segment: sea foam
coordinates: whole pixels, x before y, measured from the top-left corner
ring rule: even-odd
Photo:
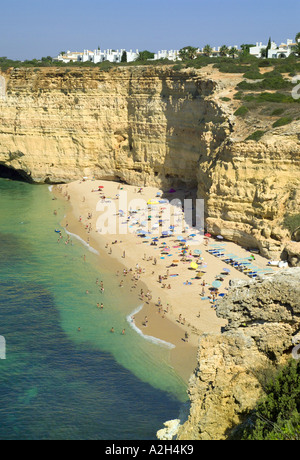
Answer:
[[[140,305],[137,309],[134,310],[131,314],[126,317],[127,321],[131,327],[136,332],[146,340],[147,340],[157,345],[159,345],[170,349],[174,349],[175,345],[160,339],[147,335],[143,334],[143,333],[136,325],[132,317],[139,313],[142,309],[144,305]]]
[[[73,237],[80,241],[83,245],[87,247],[89,251],[97,255],[101,255],[100,254],[97,250],[92,247],[79,236],[76,234],[70,232],[65,229],[65,231],[68,235]]]

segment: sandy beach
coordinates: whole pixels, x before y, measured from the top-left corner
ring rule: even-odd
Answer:
[[[162,239],[161,228],[150,229],[151,235],[141,230],[152,225],[147,214],[156,213],[158,218],[164,216],[165,199],[184,198],[188,194],[183,190],[177,190],[168,196],[166,192],[153,187],[140,188],[114,182],[85,179],[65,185],[54,186],[53,192],[61,196],[70,203],[70,210],[61,225],[70,232],[77,235],[100,253],[101,258],[105,257],[105,266],[112,272],[116,273],[120,280],[120,288],[125,287],[124,295],[131,295],[136,304],[137,298],[145,306],[133,319],[136,326],[145,334],[171,343],[175,346],[171,352],[171,363],[178,374],[187,382],[196,365],[199,336],[204,333],[214,332],[218,333],[226,323],[215,315],[215,303],[226,294],[232,279],[249,279],[247,274],[224,262],[222,254],[230,254],[242,259],[252,257],[249,262],[260,270],[270,269],[266,259],[256,254],[252,254],[234,243],[210,237],[195,241],[193,229],[184,224],[182,233],[170,234]],[[105,221],[115,220],[117,230],[121,229],[122,234],[103,234],[105,206],[112,206],[113,212]],[[124,200],[120,203],[120,192],[126,192],[128,204],[139,198],[136,209],[140,209],[141,214],[135,214],[135,208],[130,206],[124,211]],[[178,207],[171,207],[171,216],[179,216]],[[143,201],[146,205],[143,211]]]

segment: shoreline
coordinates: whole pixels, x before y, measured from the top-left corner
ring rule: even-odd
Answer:
[[[133,318],[144,309],[144,305],[141,305],[141,306],[137,308],[126,317],[127,321],[130,326],[137,334],[141,335],[144,339],[170,349],[176,348],[175,347],[175,345],[171,343],[165,341],[156,337],[144,334],[142,330],[137,327]]]
[[[137,291],[133,292],[131,282],[125,278],[124,289],[124,294],[132,297],[133,304],[141,304],[138,308],[138,313],[135,308],[126,318],[129,327],[132,327],[127,318],[134,316],[134,328],[136,333],[141,335],[144,339],[165,347],[167,343],[170,351],[170,364],[174,369],[177,374],[184,382],[187,385],[197,363],[198,345],[183,342],[184,332],[182,328],[179,324],[174,323],[170,317],[160,318],[156,315],[154,303],[148,304],[140,299]],[[106,269],[111,273],[121,272],[129,269],[128,259],[123,259],[121,253],[123,249],[119,248],[119,254],[108,255],[105,247],[106,243],[106,239],[104,235],[94,235],[89,236],[89,242],[87,242],[86,232],[82,223],[78,222],[76,211],[76,206],[73,200],[68,201],[69,208],[61,224],[67,234],[71,235],[90,251],[99,257],[99,264],[98,269],[103,271],[103,265],[100,266],[100,257]],[[53,195],[59,197],[60,199],[65,198],[55,185],[52,190]],[[148,286],[144,279],[139,281],[138,288],[146,291]],[[144,313],[147,312],[150,324],[146,329],[143,325]],[[184,345],[184,350],[182,350],[181,340]],[[171,331],[166,336],[165,331]]]
[[[68,233],[74,235],[90,250],[105,260],[105,266],[112,273],[118,273],[120,280],[136,304],[141,306],[138,312],[133,312],[128,316],[134,316],[134,324],[136,332],[152,338],[174,346],[170,351],[171,364],[176,372],[187,384],[197,364],[199,336],[204,333],[219,332],[227,323],[216,316],[214,305],[208,297],[209,288],[225,263],[207,252],[204,243],[194,247],[200,248],[205,262],[204,269],[206,286],[201,296],[202,285],[199,280],[190,276],[196,274],[190,268],[190,263],[180,262],[179,267],[174,267],[175,275],[169,272],[173,270],[168,264],[168,257],[158,255],[161,248],[142,242],[138,235],[133,233],[112,235],[97,234],[96,227],[96,208],[99,199],[100,185],[108,199],[116,200],[120,183],[100,180],[82,180],[59,186],[53,186],[52,193],[66,199],[70,206],[66,216],[61,224]],[[160,190],[153,187],[144,188],[142,197],[136,193],[137,187],[122,184],[130,199],[139,198],[147,201],[153,199]],[[232,273],[223,281],[222,291],[225,295],[231,278],[250,279],[244,274],[232,268]],[[246,250],[232,242],[226,242],[229,251],[245,257]],[[167,272],[170,289],[164,288],[157,278]],[[169,238],[166,240],[171,247],[172,254],[179,250],[177,243]],[[261,267],[265,267],[267,260],[259,256],[254,256]],[[90,219],[86,219],[89,214],[93,215]],[[158,259],[153,264],[153,258]],[[125,270],[128,276],[123,276]],[[217,243],[214,239],[210,243]],[[174,254],[174,258],[179,256]]]

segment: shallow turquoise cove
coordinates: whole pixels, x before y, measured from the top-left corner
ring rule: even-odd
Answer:
[[[167,346],[146,340],[131,327],[127,318],[139,305],[119,288],[117,277],[108,271],[104,259],[100,259],[73,236],[70,243],[65,245],[67,236],[62,228],[63,240],[58,244],[58,235],[53,230],[61,228],[60,223],[68,205],[62,200],[54,200],[48,186],[39,186],[0,179],[0,334],[6,338],[6,360],[0,360],[0,439],[153,439],[156,432],[166,420],[177,418],[182,402],[187,399],[185,385],[169,364],[170,350]],[[102,295],[96,282],[97,278],[104,283],[105,290]],[[97,309],[97,302],[105,304],[103,310]],[[111,326],[115,328],[115,334],[110,333]]]

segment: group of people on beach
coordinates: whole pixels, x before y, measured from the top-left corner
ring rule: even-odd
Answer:
[[[119,288],[123,288],[126,277],[130,276],[132,283],[130,290],[131,292],[138,287],[138,283],[143,280],[146,273],[145,268],[141,267],[137,261],[135,268],[125,268],[123,272],[123,279],[120,280],[119,284]],[[169,269],[167,269],[166,273],[158,274],[158,283],[162,289],[171,290],[172,288],[172,281],[169,275]],[[93,230],[92,220],[93,216],[92,212],[88,211],[85,220],[80,214],[79,221],[83,226],[89,235]],[[151,291],[145,292],[141,289],[139,298],[147,303],[150,303],[152,299]],[[158,263],[157,258],[153,254],[149,255],[144,254],[143,261],[152,263],[155,267]],[[168,306],[164,308],[159,302],[157,305],[157,312],[164,318],[166,313],[169,311]],[[139,219],[137,211],[131,209],[128,214],[127,221],[132,222],[135,218]],[[98,192],[102,200],[106,200],[107,195],[104,191],[104,186],[98,187],[100,188],[91,190],[94,192]],[[112,247],[120,242],[118,240],[114,240],[110,243],[106,243],[105,249],[107,249],[109,255],[112,255]],[[99,302],[96,307],[100,310],[104,309],[104,304]],[[156,241],[152,241],[151,244],[158,246],[160,241],[157,239]],[[64,195],[69,201],[70,195],[67,190]],[[158,214],[161,222],[162,218],[162,210],[160,210]],[[103,285],[100,285],[100,292],[104,294],[104,289]],[[125,249],[123,249],[122,259],[125,259]],[[143,189],[141,188],[137,191],[143,195]],[[84,204],[86,201],[85,196],[83,196],[82,201]],[[179,322],[183,325],[185,325],[185,319]],[[155,274],[154,267],[149,273]],[[68,237],[66,244],[70,243],[70,237]],[[120,184],[118,187],[118,191],[122,188]],[[119,197],[117,192],[115,200]],[[148,213],[146,217],[149,221]],[[191,284],[188,280],[186,284]],[[148,321],[145,321],[146,325],[148,325]],[[203,287],[202,294],[204,294]],[[88,239],[88,245],[89,243],[89,237]],[[119,213],[121,217],[123,216]]]

